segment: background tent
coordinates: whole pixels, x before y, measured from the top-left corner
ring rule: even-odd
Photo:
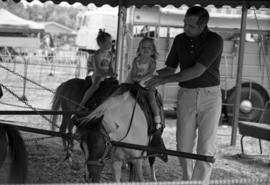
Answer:
[[[39,32],[43,30],[44,30],[44,25],[37,23],[33,21],[27,20],[17,16],[4,9],[0,9],[0,18],[1,16],[0,23],[0,32],[31,32],[31,33],[35,32]]]

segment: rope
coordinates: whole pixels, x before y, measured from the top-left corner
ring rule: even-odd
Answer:
[[[0,84],[2,87],[15,97],[19,99],[21,98],[11,90],[2,84]],[[31,109],[36,112],[38,112],[38,110],[25,101],[21,101]],[[41,114],[39,114],[40,116],[50,123],[53,124],[51,120],[45,116]],[[55,124],[53,125],[58,128],[60,128]]]
[[[4,102],[0,101],[0,104],[11,106],[15,107],[24,108],[30,108],[26,106],[17,105]],[[48,109],[36,108],[34,109],[39,110],[46,110]]]
[[[20,77],[21,77],[21,78],[26,80],[38,86],[39,87],[40,87],[54,94],[55,94],[55,92],[48,88],[44,86],[43,86],[36,82],[26,77],[25,77],[22,75],[14,71],[13,71],[10,69],[0,64],[0,67]]]
[[[0,64],[0,67],[18,76],[23,79],[25,79],[25,80],[30,82],[37,86],[42,88],[52,93],[53,94],[57,94],[55,95],[59,96],[64,99],[75,105],[80,106],[80,108],[81,108],[85,109],[86,107],[81,105],[78,103],[66,97],[56,93],[56,92],[44,86],[43,86],[36,82],[12,70]]]

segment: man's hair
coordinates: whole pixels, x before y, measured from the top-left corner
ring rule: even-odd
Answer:
[[[185,16],[198,16],[198,19],[197,24],[199,25],[203,25],[203,24],[207,25],[209,20],[209,15],[208,11],[204,8],[199,6],[192,6],[194,7],[190,7],[187,11]]]

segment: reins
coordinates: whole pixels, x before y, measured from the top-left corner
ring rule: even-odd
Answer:
[[[133,109],[130,121],[128,129],[124,137],[122,137],[119,141],[119,142],[125,139],[130,131],[134,117],[135,113],[136,106],[137,104],[137,100],[139,96],[140,91],[139,88],[136,95],[135,102],[133,108]]]

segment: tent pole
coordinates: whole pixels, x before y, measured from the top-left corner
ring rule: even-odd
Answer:
[[[123,53],[124,35],[124,26],[126,18],[126,8],[124,7],[123,0],[119,0],[118,17],[117,33],[116,44],[116,61],[115,68],[118,75],[118,78],[121,83],[123,79],[122,71],[123,61]]]
[[[246,1],[243,1],[242,10],[241,22],[240,41],[239,49],[238,62],[237,74],[236,85],[236,95],[234,105],[233,123],[232,128],[231,141],[231,145],[234,146],[236,145],[237,133],[239,116],[239,112],[241,95],[241,90],[242,78],[244,53],[245,46],[246,26],[248,6]]]

